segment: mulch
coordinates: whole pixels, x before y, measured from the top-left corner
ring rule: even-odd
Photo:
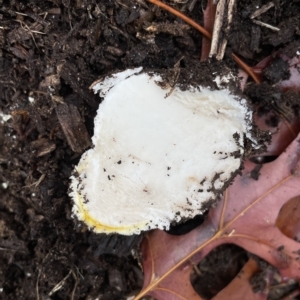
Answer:
[[[190,73],[207,85],[213,71],[231,70],[237,73],[237,66],[231,55],[233,51],[252,66],[280,49],[295,55],[300,45],[300,1],[275,0],[274,7],[258,17],[260,21],[279,27],[279,32],[253,23],[249,17],[257,8],[268,1],[238,1],[224,59],[220,62],[210,61],[201,63],[199,59],[201,49],[202,35],[179,19],[143,0],[74,0],[28,1],[0,0],[0,299],[56,299],[124,299],[137,293],[143,285],[143,274],[140,266],[139,244],[144,236],[101,235],[92,233],[82,224],[72,218],[72,204],[68,196],[69,178],[82,153],[91,146],[91,138],[93,134],[93,120],[101,100],[98,95],[93,94],[89,87],[94,81],[114,72],[141,65],[147,70],[172,70],[179,65],[186,75],[181,82],[186,82]],[[289,77],[287,65],[278,58],[264,71],[265,82],[259,89],[252,81],[246,86],[245,94],[264,114],[281,106],[274,99],[299,104],[299,97],[292,93],[287,95],[274,87],[274,83]],[[167,2],[201,24],[206,1],[188,0]],[[205,263],[215,278],[228,256],[233,255],[243,262],[247,253],[233,248],[220,249],[221,264],[219,259],[209,259]],[[237,261],[233,267],[227,264],[227,275],[220,275],[216,281],[221,283],[203,293],[209,298],[223,287],[225,278],[234,277],[241,267]],[[182,234],[203,222],[203,217],[197,217],[191,221],[172,228],[171,234]],[[194,277],[195,284],[202,295],[206,284],[199,285]]]

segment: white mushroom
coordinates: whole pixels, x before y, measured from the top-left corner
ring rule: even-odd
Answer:
[[[116,232],[125,235],[136,234],[142,231],[156,228],[168,230],[170,223],[193,217],[206,211],[205,205],[211,200],[215,200],[239,169],[243,160],[245,136],[250,136],[252,114],[245,101],[233,95],[226,89],[212,91],[208,88],[191,86],[189,90],[183,91],[177,87],[168,95],[169,89],[163,89],[156,83],[162,80],[159,75],[150,75],[138,68],[115,74],[92,86],[95,92],[99,92],[104,99],[99,108],[95,120],[94,135],[92,139],[94,147],[84,153],[71,179],[71,196],[74,202],[73,211],[76,216],[96,232],[112,233]]]

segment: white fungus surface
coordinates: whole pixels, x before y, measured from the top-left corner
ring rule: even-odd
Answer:
[[[212,91],[207,88],[197,87],[185,92],[176,87],[170,95],[166,96],[170,89],[163,89],[156,83],[162,79],[157,75],[151,76],[137,68],[125,71],[106,78],[93,86],[94,92],[99,92],[104,99],[99,108],[95,120],[94,135],[92,139],[94,147],[83,154],[74,174],[71,178],[71,196],[74,202],[73,212],[83,221],[96,232],[131,234],[136,234],[143,230],[169,228],[170,222],[179,221],[183,218],[190,218],[204,211],[203,205],[208,201],[216,198],[216,190],[220,190],[232,178],[232,174],[240,167],[243,154],[244,136],[249,135],[251,115],[245,100],[237,100],[227,89]]]

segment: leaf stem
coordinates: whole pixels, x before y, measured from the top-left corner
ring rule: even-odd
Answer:
[[[193,257],[193,256],[203,248],[204,248],[215,239],[218,238],[219,234],[218,236],[219,230],[218,232],[210,238],[203,244],[190,253],[190,254],[183,259],[177,263],[169,270],[159,278],[156,282],[151,284],[143,290],[134,298],[134,300],[138,300],[147,295],[151,290],[156,289],[157,285],[161,282],[167,277],[175,270],[186,261]],[[149,238],[148,241],[149,243]]]
[[[263,195],[259,197],[248,206],[244,209],[236,216],[229,222],[225,224],[224,229],[225,229],[229,227],[238,219],[242,216],[251,208],[258,203],[258,202],[269,194],[271,193],[280,186],[291,178],[294,175],[290,175],[280,181],[279,183],[275,185],[264,193]]]

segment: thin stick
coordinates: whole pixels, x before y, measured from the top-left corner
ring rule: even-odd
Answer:
[[[195,3],[196,5],[197,0],[192,0],[188,7],[188,9],[190,12],[194,9]]]
[[[256,18],[258,16],[264,13],[274,6],[274,3],[272,2],[267,3],[269,4],[264,5],[260,8],[250,15],[250,19]]]
[[[233,17],[233,9],[235,4],[235,0],[229,0],[228,9],[228,22],[227,26],[225,30],[225,34],[222,42],[220,48],[216,57],[217,60],[222,60],[224,56],[226,47],[227,46],[228,36]]]
[[[213,56],[217,55],[219,46],[220,35],[222,27],[224,16],[224,15],[226,0],[220,0],[217,5],[216,11],[216,15],[214,24],[212,38],[211,47],[209,55],[209,57],[213,57]]]
[[[54,286],[52,290],[48,293],[48,296],[51,296],[52,295],[61,289],[70,275],[72,274],[72,270],[70,270],[68,274],[58,283]]]
[[[261,81],[258,76],[254,73],[251,67],[250,67],[245,63],[236,55],[233,52],[232,54],[233,58],[237,63],[248,75],[252,77],[252,79],[256,82],[254,83],[260,84],[261,82]]]
[[[195,22],[194,21],[183,14],[175,9],[174,9],[166,4],[165,4],[158,0],[147,0],[150,2],[162,8],[176,16],[180,18],[198,30],[206,37],[210,39],[212,38],[212,36],[210,32],[209,32],[204,28],[200,25]]]
[[[38,272],[35,288],[36,288],[36,292],[37,300],[40,300],[39,287],[39,281],[41,274],[41,270],[38,270]]]
[[[252,20],[253,22],[254,23],[261,26],[268,28],[274,31],[278,31],[276,32],[280,31],[280,28],[276,27],[266,23],[256,20]]]

